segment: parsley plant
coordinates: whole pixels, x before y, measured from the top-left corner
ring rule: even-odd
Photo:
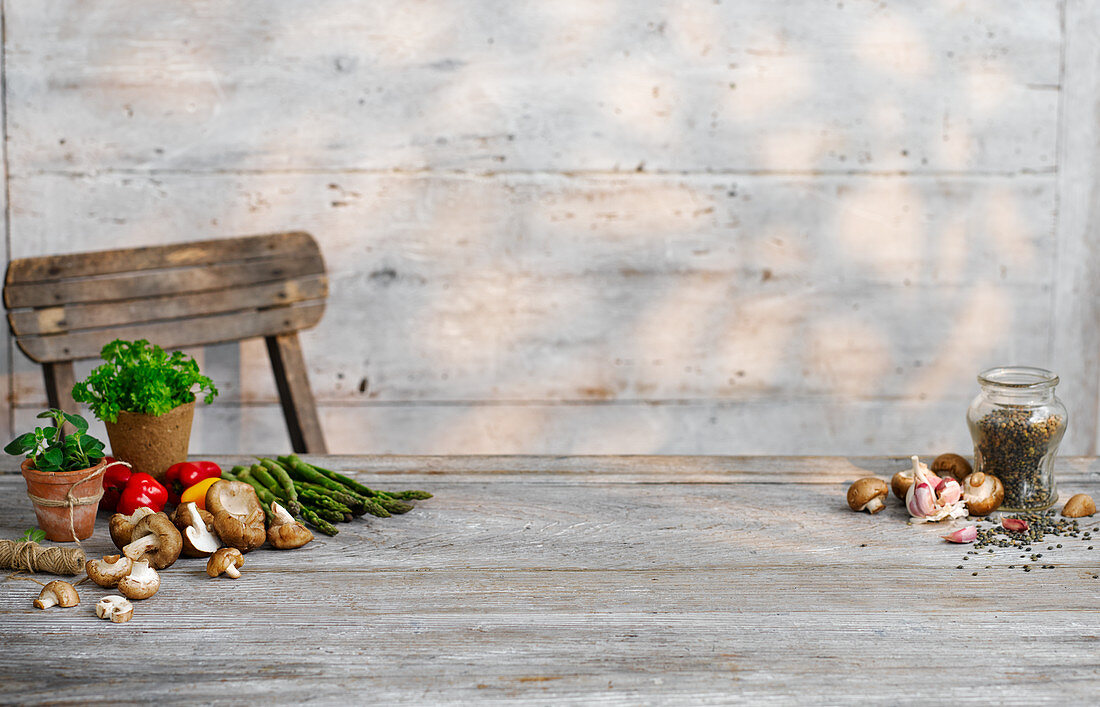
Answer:
[[[76,384],[71,392],[75,401],[89,404],[96,417],[106,422],[116,422],[120,410],[157,416],[165,414],[180,405],[194,401],[197,394],[205,393],[204,401],[209,405],[218,393],[212,380],[200,374],[198,366],[194,359],[178,351],[169,353],[145,340],[132,341],[116,340],[104,346],[100,354],[105,362],[90,373],[87,379]]]

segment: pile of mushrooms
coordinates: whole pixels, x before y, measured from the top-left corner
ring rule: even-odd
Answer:
[[[109,520],[110,537],[121,553],[87,561],[85,567],[88,578],[101,587],[116,589],[123,596],[109,595],[100,600],[95,607],[97,617],[116,623],[128,622],[134,614],[131,600],[142,600],[154,596],[160,588],[159,570],[167,569],[181,557],[208,558],[207,575],[239,578],[244,554],[267,542],[275,549],[291,549],[301,547],[313,539],[313,533],[277,503],[272,502],[269,515],[263,508],[253,486],[239,481],[219,480],[210,486],[205,497],[206,511],[193,502],[179,504],[172,516],[143,507],[128,515],[116,513]],[[77,606],[81,600],[73,584],[58,580],[45,585],[33,606],[40,608]]]
[[[916,456],[911,457],[911,467],[894,474],[888,488],[884,481],[875,477],[860,478],[849,487],[847,497],[849,507],[854,511],[867,511],[874,515],[885,508],[885,500],[890,491],[904,504],[910,515],[911,522],[920,523],[967,516],[987,516],[1001,505],[1004,495],[1004,488],[1001,480],[989,473],[973,472],[969,462],[963,456],[948,453],[938,456],[930,466],[921,463]]]

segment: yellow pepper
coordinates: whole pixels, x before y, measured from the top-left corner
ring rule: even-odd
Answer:
[[[190,502],[195,502],[200,510],[205,510],[205,501],[207,490],[215,483],[220,480],[220,477],[211,477],[203,480],[185,489],[181,495],[180,502],[182,504]]]

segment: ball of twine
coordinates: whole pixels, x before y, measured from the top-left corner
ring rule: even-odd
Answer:
[[[21,571],[27,571],[32,573],[41,572],[60,575],[76,575],[83,571],[86,557],[82,548],[42,547],[37,543],[30,541],[16,541],[0,538],[0,567]]]

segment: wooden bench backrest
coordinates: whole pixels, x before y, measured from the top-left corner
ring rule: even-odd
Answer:
[[[170,245],[19,259],[10,262],[3,291],[10,326],[20,350],[39,364],[97,357],[103,345],[115,339],[147,339],[168,349],[292,333],[316,325],[322,316],[327,295],[327,279],[320,250],[309,233],[294,232]]]

